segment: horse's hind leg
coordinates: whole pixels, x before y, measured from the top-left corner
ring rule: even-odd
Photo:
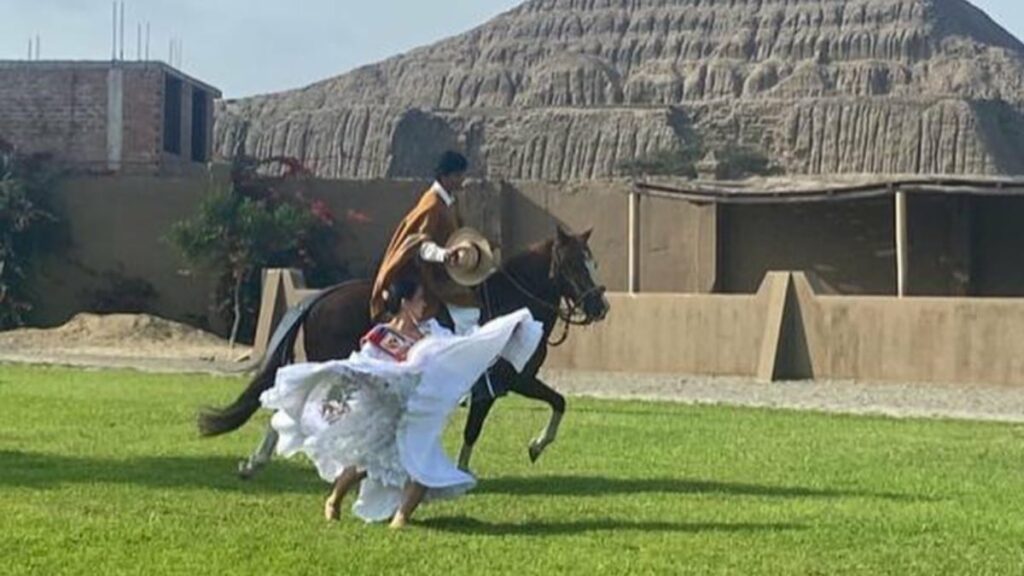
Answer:
[[[546,402],[551,407],[552,412],[548,422],[541,434],[530,442],[528,451],[531,462],[535,462],[549,445],[554,442],[557,437],[558,430],[566,409],[566,402],[563,396],[536,377],[529,377],[524,374],[516,383],[513,389],[516,393],[526,397]]]
[[[255,451],[246,459],[240,462],[238,466],[238,473],[240,478],[244,480],[250,479],[258,473],[271,459],[279,438],[278,434],[269,423],[263,438]]]
[[[463,437],[463,445],[460,451],[458,466],[461,470],[468,472],[474,446],[481,434],[483,425],[496,399],[486,394],[473,394],[468,415]]]

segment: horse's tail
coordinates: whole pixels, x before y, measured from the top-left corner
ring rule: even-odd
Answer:
[[[235,430],[244,425],[261,406],[260,394],[273,386],[278,368],[294,362],[294,347],[299,331],[315,305],[343,284],[308,297],[295,307],[288,310],[273,334],[264,358],[259,370],[247,387],[233,403],[223,408],[207,408],[200,410],[197,419],[200,434],[205,437],[221,435]]]

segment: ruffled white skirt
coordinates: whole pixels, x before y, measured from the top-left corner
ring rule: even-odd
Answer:
[[[344,360],[293,365],[279,369],[274,387],[264,392],[260,399],[265,407],[276,411],[271,423],[280,436],[277,452],[287,457],[302,452],[310,458],[325,481],[332,482],[346,467],[353,466],[368,473],[352,511],[367,522],[387,520],[397,511],[405,483],[410,478],[428,487],[425,500],[455,497],[474,487],[476,479],[457,468],[444,452],[441,439],[448,417],[479,377],[499,357],[507,360],[520,371],[539,345],[543,330],[526,309],[495,319],[464,336],[428,336],[416,344],[403,364],[380,359],[358,352]]]

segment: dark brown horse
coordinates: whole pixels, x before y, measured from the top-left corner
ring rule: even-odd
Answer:
[[[544,326],[545,339],[523,371],[517,374],[508,363],[500,362],[474,387],[460,460],[460,467],[468,468],[471,452],[495,399],[507,390],[548,403],[552,410],[551,418],[543,433],[529,444],[530,459],[536,460],[547,445],[554,441],[559,423],[565,410],[565,399],[538,378],[537,374],[546,359],[549,339],[557,324],[589,324],[603,319],[608,311],[605,289],[595,281],[596,264],[588,244],[590,232],[573,236],[559,227],[555,239],[538,244],[508,260],[503,267],[479,288],[483,321],[526,307]],[[242,394],[229,407],[201,412],[198,421],[201,435],[212,436],[233,431],[247,422],[260,406],[259,395],[273,385],[278,368],[292,362],[294,345],[300,328],[304,329],[304,341],[308,361],[315,362],[345,358],[358,348],[360,339],[371,327],[368,304],[372,287],[369,281],[354,281],[327,289],[289,310],[274,333],[260,370]],[[250,477],[270,459],[278,438],[271,428],[255,453],[240,465],[239,472],[243,478]]]

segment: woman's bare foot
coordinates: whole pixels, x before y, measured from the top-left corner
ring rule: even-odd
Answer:
[[[392,520],[390,527],[392,529],[403,529],[408,523],[409,519],[425,496],[427,489],[424,485],[410,479],[406,483],[404,488],[402,501]]]
[[[340,507],[345,497],[350,490],[359,485],[362,480],[366,478],[366,471],[361,471],[351,466],[344,469],[334,482],[331,492],[324,504],[324,516],[327,521],[337,521],[340,517]]]
[[[390,529],[394,530],[398,530],[406,527],[408,523],[407,519],[404,514],[398,511],[393,518],[389,526]]]

